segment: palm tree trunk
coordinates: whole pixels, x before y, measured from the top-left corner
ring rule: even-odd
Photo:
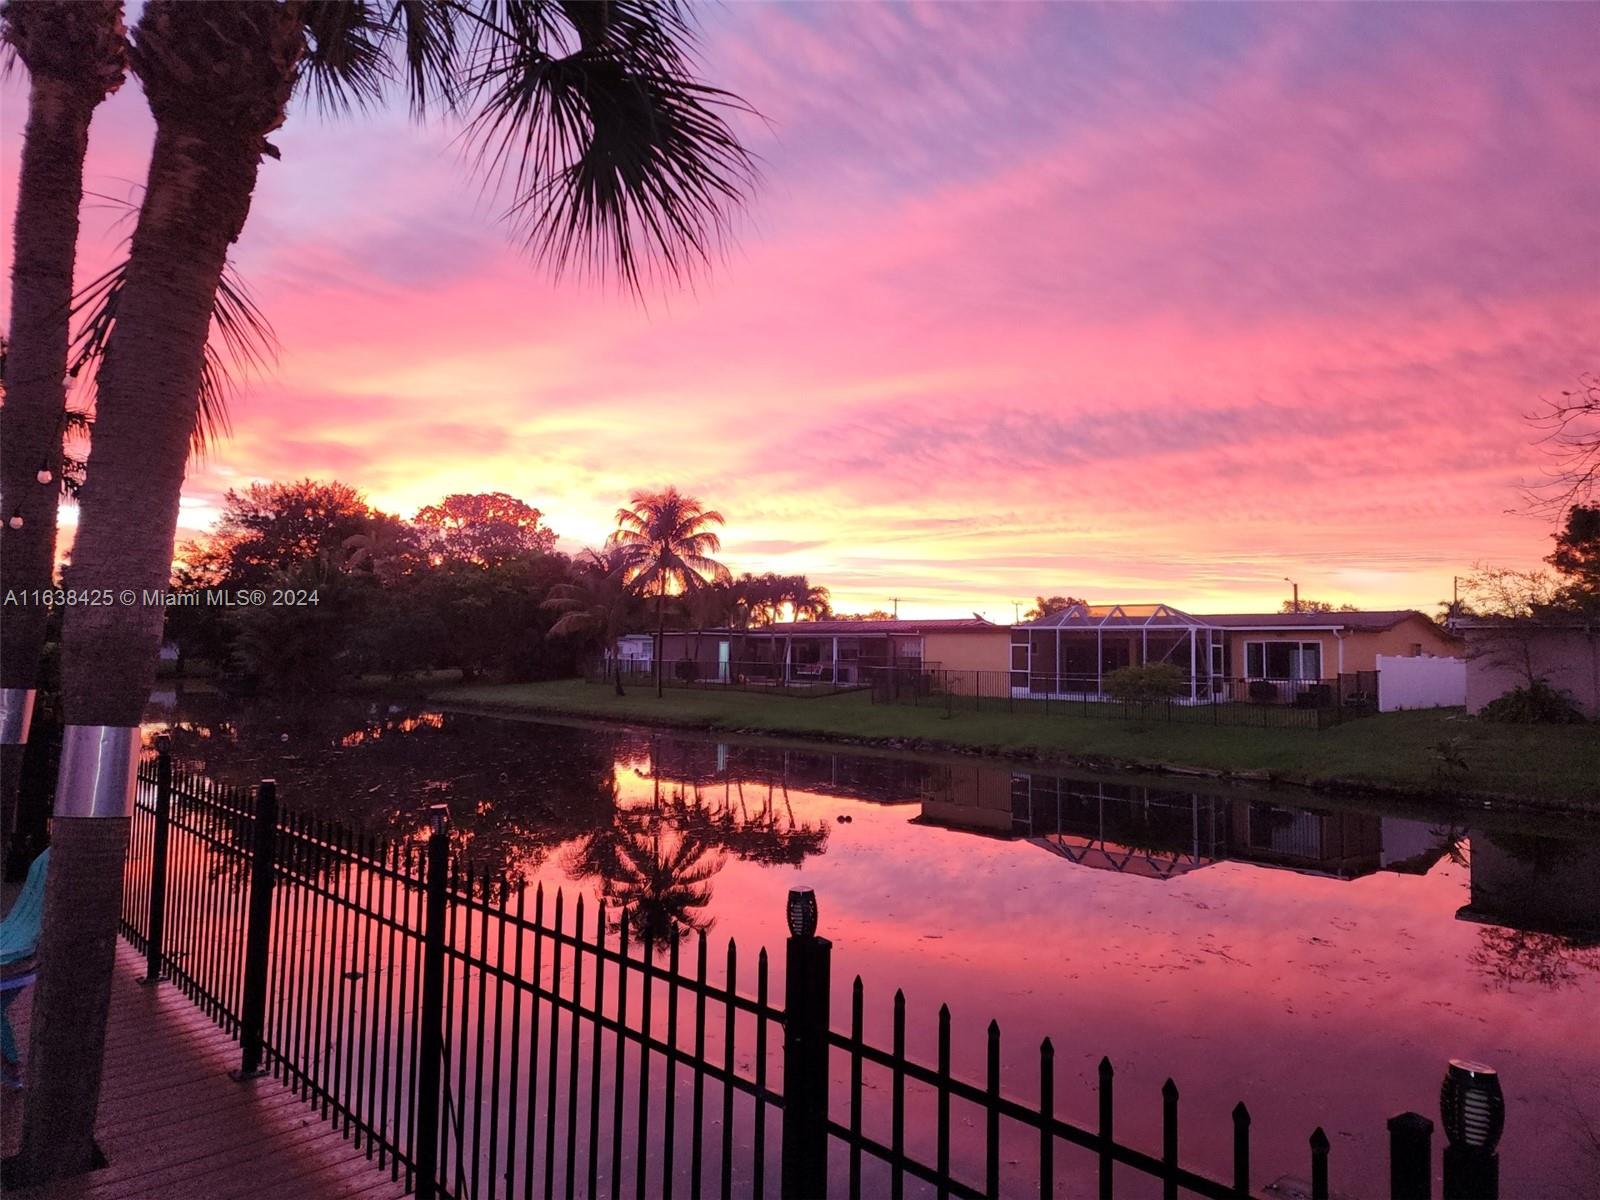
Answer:
[[[663,581],[657,597],[658,602],[657,606],[658,624],[655,653],[657,698],[661,699],[664,694],[663,674],[664,620],[665,582]]]
[[[105,1037],[111,963],[132,797],[132,774],[114,797],[103,755],[99,774],[72,770],[77,743],[115,746],[137,754],[137,727],[154,678],[165,613],[158,604],[142,604],[142,592],[167,587],[190,432],[194,424],[206,336],[226,253],[244,226],[267,133],[281,122],[305,38],[294,9],[264,1],[210,6],[151,0],[141,20],[133,58],[157,121],[157,134],[115,327],[100,370],[97,422],[68,585],[116,597],[115,605],[69,608],[63,634],[63,688],[67,725],[56,801],[57,829],[41,941],[41,966],[34,1008],[21,1153],[22,1172],[40,1182],[80,1168],[90,1160]]]
[[[95,107],[122,81],[119,4],[8,6],[5,14],[10,38],[30,68],[29,108],[20,168],[13,249],[12,295],[4,406],[0,408],[0,589],[24,593],[52,587],[59,493],[71,300],[88,131]],[[40,603],[8,604],[0,630],[0,842],[13,834],[21,768],[31,717],[48,612]],[[34,45],[45,38],[56,38],[55,46]]]

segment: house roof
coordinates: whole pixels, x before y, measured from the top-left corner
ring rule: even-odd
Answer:
[[[982,619],[974,618],[920,620],[870,620],[858,621],[834,619],[797,622],[783,622],[736,631],[749,634],[770,634],[800,636],[851,636],[865,634],[897,634],[914,635],[931,632],[1000,631],[1007,628]]]
[[[1104,628],[1115,627],[1180,628],[1203,627],[1206,621],[1163,604],[1136,604],[1092,605],[1073,603],[1065,608],[1025,624],[1025,628]]]
[[[1383,610],[1340,612],[1191,614],[1160,604],[1093,605],[1074,604],[1065,609],[1021,626],[1028,629],[1140,627],[1151,629],[1215,628],[1268,629],[1330,628],[1374,632],[1388,630],[1410,617],[1416,616],[1432,623],[1430,618],[1415,610]]]
[[[1432,620],[1416,610],[1374,610],[1370,611],[1356,611],[1249,614],[1207,614],[1201,620],[1219,627],[1239,627],[1324,628],[1333,627],[1374,632],[1388,630],[1410,617],[1417,616]]]

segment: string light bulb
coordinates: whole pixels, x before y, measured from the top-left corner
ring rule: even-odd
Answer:
[[[7,524],[13,530],[20,530],[24,525],[24,519],[19,507],[9,518]]]
[[[53,481],[54,476],[47,462],[42,462],[36,474],[37,482],[42,485],[48,485]]]

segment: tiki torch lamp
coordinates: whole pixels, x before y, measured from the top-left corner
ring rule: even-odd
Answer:
[[[1504,1099],[1496,1070],[1478,1062],[1452,1059],[1441,1087],[1441,1118],[1448,1142],[1444,1158],[1444,1200],[1499,1200],[1497,1146],[1504,1127]]]
[[[431,805],[428,810],[430,833],[439,834],[445,833],[448,827],[450,818],[448,805],[440,803]]]
[[[787,923],[790,934],[795,938],[809,939],[815,936],[818,925],[818,906],[814,891],[810,886],[798,886],[790,889],[787,902]]]

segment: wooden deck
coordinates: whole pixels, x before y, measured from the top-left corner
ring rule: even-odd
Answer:
[[[237,1084],[226,1073],[238,1064],[238,1046],[170,984],[148,989],[136,983],[144,963],[127,944],[120,942],[97,1139],[110,1164],[104,1169],[45,1188],[8,1191],[8,1196],[33,1200],[122,1200],[173,1196],[197,1200],[292,1197],[298,1200],[357,1197],[372,1200],[403,1196],[403,1189],[279,1082],[269,1077]],[[20,1136],[21,1105],[16,1093],[4,1093],[4,1153],[13,1153]],[[10,1009],[25,1056],[28,994]]]

